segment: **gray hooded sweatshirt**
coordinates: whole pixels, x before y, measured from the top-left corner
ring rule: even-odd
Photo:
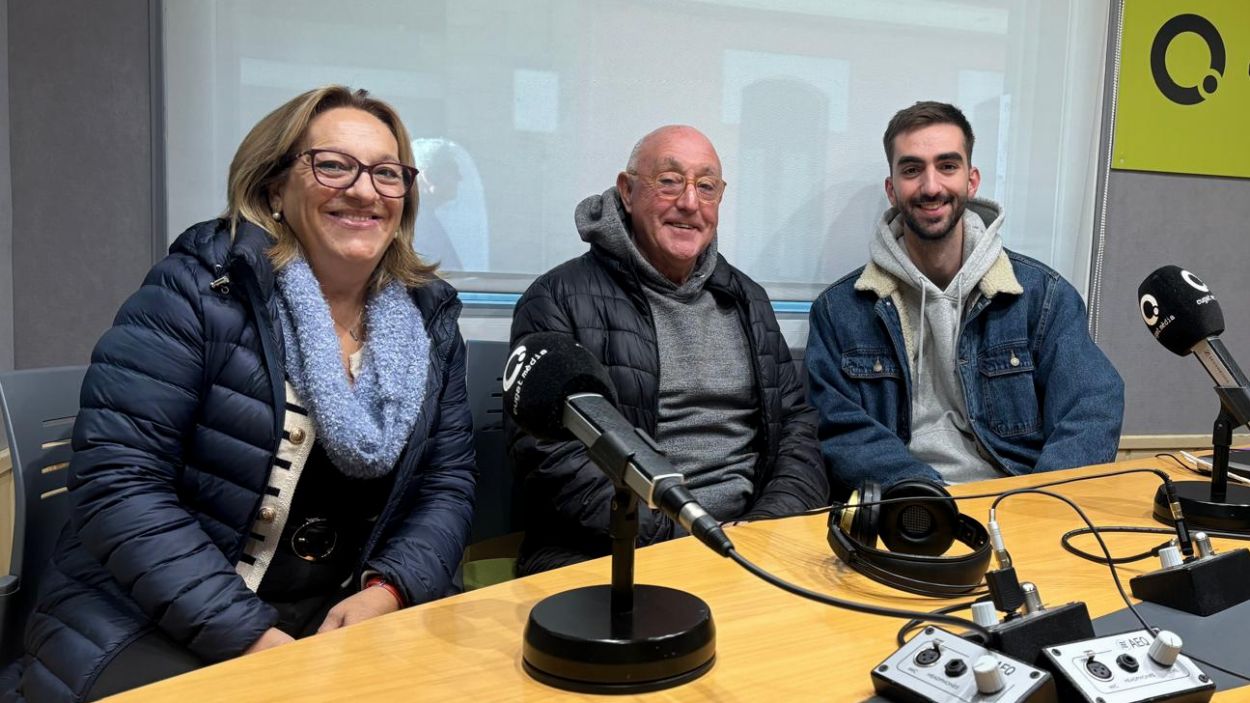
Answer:
[[[903,321],[915,325],[910,336],[916,341],[908,350],[912,381],[912,435],[907,448],[914,457],[930,465],[952,484],[998,477],[1002,475],[979,449],[971,430],[961,379],[958,370],[958,339],[965,315],[980,294],[977,284],[1003,252],[999,232],[1003,219],[1002,206],[986,199],[970,199],[963,217],[964,236],[962,268],[942,291],[911,262],[902,241],[902,219],[895,207],[886,211],[878,225],[870,250],[872,261],[899,280]]]
[[[657,339],[660,370],[656,440],[685,480],[694,497],[715,518],[725,522],[739,517],[745,512],[754,488],[756,399],[746,334],[733,302],[719,303],[704,286],[718,263],[716,238],[701,255],[688,279],[679,286],[658,272],[637,248],[617,191],[613,187],[599,196],[586,197],[575,210],[575,223],[582,240],[599,247],[637,273],[650,306]]]

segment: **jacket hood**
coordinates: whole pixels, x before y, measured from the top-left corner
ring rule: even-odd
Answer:
[[[680,286],[658,272],[639,250],[635,242],[629,218],[616,187],[611,187],[602,194],[586,197],[575,209],[575,221],[580,238],[601,253],[625,268],[635,270],[647,286],[666,295],[683,299],[692,297],[700,292],[717,264],[717,237],[713,239],[699,257],[691,274]]]
[[[216,277],[235,271],[240,267],[248,269],[256,279],[261,295],[267,300],[271,298],[274,288],[274,271],[267,254],[275,241],[263,228],[243,219],[231,239],[229,221],[221,218],[194,224],[179,235],[170,247],[168,252],[191,255]],[[453,286],[440,278],[410,290],[410,294],[426,318],[427,327],[432,324],[431,316],[458,295]],[[455,317],[460,309],[459,301],[454,301],[448,309]]]
[[[217,276],[233,271],[239,266],[245,266],[254,275],[263,295],[268,298],[272,292],[274,284],[274,271],[266,253],[273,245],[274,239],[262,228],[246,220],[241,220],[232,238],[229,221],[222,217],[193,225],[181,234],[168,249],[170,253],[180,253],[192,256]]]
[[[967,293],[972,291],[1002,251],[1002,242],[998,234],[1003,218],[1001,206],[991,201],[971,199],[963,215],[963,250],[961,267],[946,287]],[[919,291],[927,290],[931,294],[939,294],[943,292],[924,275],[910,259],[901,240],[903,235],[903,220],[898,208],[892,207],[885,212],[879,221],[870,248],[872,261],[904,284]]]
[[[964,217],[965,234],[963,267],[947,288],[962,293],[959,297],[963,299],[974,289],[989,299],[1001,294],[1020,295],[1025,291],[1016,277],[1009,257],[1003,249],[999,233],[1004,217],[1003,208],[992,200],[974,198],[969,201]],[[911,262],[898,239],[902,233],[902,223],[897,208],[889,208],[878,222],[870,248],[871,258],[854,284],[854,290],[873,293],[879,298],[895,298],[901,301],[901,286],[936,296],[942,294]],[[918,344],[907,307],[899,304],[896,308],[901,319],[904,343],[910,357]],[[923,301],[916,313],[925,307]]]
[[[1023,294],[1023,288],[1016,278],[1010,260],[1003,249],[999,233],[1005,216],[1001,205],[987,199],[974,198],[969,201],[964,217],[965,227],[964,264],[960,272],[966,290],[971,290],[974,284],[986,297],[991,298],[1000,293]],[[902,232],[898,209],[892,207],[885,212],[876,227],[870,247],[871,259],[855,282],[854,290],[874,292],[879,298],[886,298],[895,293],[901,284],[917,287],[915,282],[920,273],[910,261],[898,240]],[[983,269],[980,275],[975,277],[966,272]],[[967,237],[969,229],[976,229],[972,237]]]

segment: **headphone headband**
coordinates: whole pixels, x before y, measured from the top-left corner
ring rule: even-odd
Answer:
[[[857,533],[868,536],[859,541],[841,525],[843,510],[831,512],[829,520],[828,541],[835,555],[857,571],[873,580],[893,588],[920,595],[946,598],[964,595],[978,588],[989,565],[992,554],[987,530],[979,521],[959,513],[949,528],[953,533],[952,537],[970,549],[968,553],[955,556],[912,554],[899,551],[886,551],[866,543],[869,539],[875,542],[877,531],[883,532],[882,539],[895,526],[863,523],[863,506],[854,510],[860,519],[845,521],[857,523],[864,531]],[[860,497],[879,493],[875,485],[865,484],[859,493]],[[941,493],[930,494],[939,498],[946,491],[935,484],[930,484]],[[866,503],[873,499],[861,498]],[[914,482],[907,487],[915,489]]]

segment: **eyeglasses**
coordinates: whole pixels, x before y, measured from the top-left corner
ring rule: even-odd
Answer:
[[[290,540],[290,546],[295,555],[304,560],[314,562],[325,560],[333,554],[337,545],[338,532],[327,518],[307,518],[292,534]]]
[[[348,154],[328,149],[309,149],[296,155],[296,159],[307,156],[315,179],[323,186],[339,189],[348,189],[356,183],[362,173],[368,171],[374,188],[380,196],[391,198],[403,198],[411,188],[419,171],[414,167],[395,162],[385,162],[369,165]]]
[[[694,185],[695,192],[699,200],[706,203],[716,203],[722,198],[727,183],[723,180],[713,176],[702,176],[695,178],[689,178],[678,172],[663,172],[653,177],[649,177],[634,173],[630,173],[645,181],[656,193],[665,198],[674,199],[682,196],[690,184]]]

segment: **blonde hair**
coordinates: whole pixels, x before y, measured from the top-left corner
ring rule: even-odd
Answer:
[[[264,229],[274,240],[274,245],[267,253],[275,269],[279,269],[302,255],[299,243],[291,229],[274,218],[270,206],[270,194],[285,178],[304,142],[309,125],[319,115],[334,108],[351,108],[363,111],[377,118],[390,129],[398,144],[398,157],[403,164],[414,165],[414,159],[409,136],[398,115],[388,104],[371,97],[364,89],[352,90],[342,85],[330,85],[303,93],[279,107],[260,120],[240,143],[229,169],[226,217],[233,235],[241,221],[246,220]],[[408,286],[420,286],[436,278],[437,264],[424,263],[413,247],[414,228],[418,207],[417,189],[411,188],[405,197],[399,227],[371,279],[371,287],[376,291],[395,279]]]

